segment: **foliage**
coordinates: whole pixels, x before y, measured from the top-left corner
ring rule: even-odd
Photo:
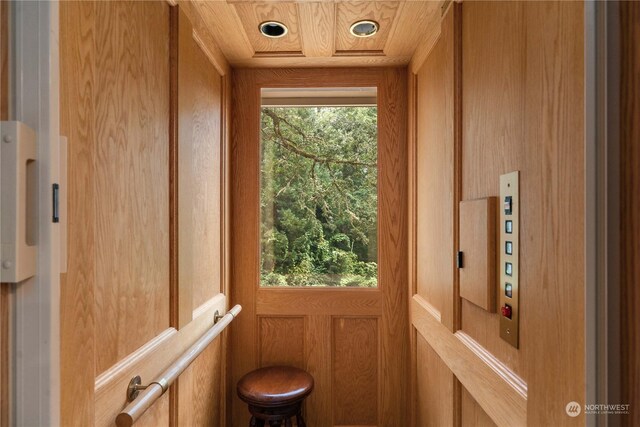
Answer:
[[[261,192],[261,242],[262,246],[261,281],[263,286],[377,286],[377,112],[375,107],[338,107],[266,108],[262,109],[261,130],[262,135]]]

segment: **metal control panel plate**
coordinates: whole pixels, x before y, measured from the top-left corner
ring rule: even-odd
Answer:
[[[498,276],[499,284],[499,307],[498,314],[500,318],[500,337],[518,349],[519,343],[519,318],[520,314],[519,299],[519,213],[520,207],[519,184],[519,171],[500,176],[500,217],[499,222],[500,238],[498,246],[499,254]]]

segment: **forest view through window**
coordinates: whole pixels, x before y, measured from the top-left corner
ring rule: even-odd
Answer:
[[[264,89],[261,116],[261,286],[328,287],[377,287],[377,199],[377,109],[374,94],[373,103],[365,97],[344,100],[324,91],[321,98],[308,97],[299,102],[282,98],[265,102]]]

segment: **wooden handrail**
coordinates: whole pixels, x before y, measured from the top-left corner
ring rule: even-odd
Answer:
[[[243,308],[239,305],[235,305],[232,309],[227,312],[224,316],[199,339],[181,356],[177,359],[155,380],[151,382],[143,390],[116,418],[116,425],[119,427],[131,427],[154,402],[166,392],[169,387],[182,373],[206,348],[231,322],[240,312]]]

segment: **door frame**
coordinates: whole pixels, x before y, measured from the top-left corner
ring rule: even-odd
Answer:
[[[58,2],[22,2],[12,1],[11,5],[10,30],[10,119],[23,122],[36,131],[37,137],[38,190],[37,275],[25,281],[10,285],[10,350],[9,363],[11,367],[9,382],[9,425],[60,425],[60,274],[62,269],[61,223],[52,223],[51,184],[60,182],[59,87]]]
[[[307,69],[243,69],[234,71],[233,80],[231,186],[231,231],[232,235],[231,270],[231,304],[242,304],[243,316],[237,320],[231,334],[231,351],[251,352],[258,346],[248,349],[246,343],[258,343],[256,321],[260,315],[272,315],[286,301],[296,305],[295,315],[314,314],[332,316],[347,316],[343,296],[357,294],[362,301],[356,314],[360,317],[379,316],[379,332],[380,348],[393,354],[393,360],[380,360],[378,407],[377,419],[381,425],[407,424],[409,411],[409,327],[407,267],[407,162],[406,131],[407,97],[406,68],[311,68]],[[388,247],[388,255],[379,249],[379,286],[375,289],[259,289],[259,264],[260,254],[259,175],[260,147],[259,142],[260,110],[260,89],[264,87],[302,88],[307,87],[374,87],[378,88],[379,105],[386,98],[395,105],[389,109],[391,118],[384,117],[384,109],[378,112],[379,139],[378,204],[378,248]],[[242,358],[232,355],[233,362],[230,388],[234,388],[241,375],[259,366],[257,352]],[[316,304],[295,304],[294,299],[304,293]],[[238,417],[245,410],[235,398],[231,413]],[[395,377],[400,377],[402,382],[398,388],[389,386]],[[331,384],[331,379],[322,376],[315,383]],[[324,409],[329,402],[316,404]],[[380,194],[386,194],[387,200],[381,199]],[[257,310],[258,305],[269,309]],[[379,191],[384,185],[387,193]],[[309,365],[321,363],[305,361]],[[400,418],[392,418],[396,411]],[[256,209],[245,209],[254,205]]]

